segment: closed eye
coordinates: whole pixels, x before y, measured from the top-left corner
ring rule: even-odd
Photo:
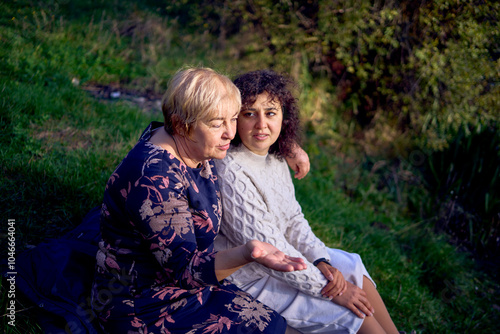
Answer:
[[[222,123],[213,123],[212,122],[211,127],[216,128],[220,128],[222,125]]]

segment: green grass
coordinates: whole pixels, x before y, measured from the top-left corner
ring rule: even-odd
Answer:
[[[498,285],[494,280],[474,269],[476,265],[469,255],[458,250],[450,244],[445,236],[435,234],[429,221],[417,221],[406,218],[386,198],[386,204],[368,202],[362,198],[354,200],[340,190],[338,178],[344,176],[338,166],[342,164],[338,159],[319,155],[313,158],[312,170],[305,180],[295,181],[297,197],[308,220],[319,237],[329,246],[360,254],[368,270],[378,285],[379,290],[397,326],[402,330],[414,329],[421,333],[487,333],[496,331],[496,323],[499,319],[498,310],[493,308],[498,299],[499,294]],[[322,159],[327,159],[330,163],[325,163]]]
[[[40,236],[50,237],[68,229],[89,209],[98,203],[110,172],[139,136],[142,127],[146,126],[152,117],[126,105],[102,105],[69,84],[60,86],[57,90],[21,83],[4,83],[1,87],[6,94],[3,102],[7,104],[9,113],[2,118],[2,128],[8,129],[4,135],[5,140],[0,150],[0,158],[2,162],[2,182],[0,188],[3,194],[1,202],[5,217],[16,218],[26,229],[21,228],[20,232],[23,242],[30,244],[40,240]]]
[[[55,238],[76,226],[89,209],[100,203],[105,183],[115,167],[136,141],[141,132],[151,120],[161,120],[161,113],[147,112],[125,101],[95,100],[82,87],[91,84],[105,84],[142,93],[162,94],[169,77],[183,64],[199,64],[216,68],[230,74],[250,67],[255,63],[241,64],[210,49],[210,41],[207,37],[185,34],[175,22],[157,13],[152,0],[141,5],[127,1],[111,4],[107,2],[48,2],[34,6],[24,0],[0,4],[0,127],[0,208],[5,219],[16,219],[17,252],[48,238]],[[336,158],[329,147],[315,145],[311,136],[306,146],[313,162],[312,170],[306,179],[296,182],[297,196],[315,231],[328,245],[360,254],[375,281],[396,323],[401,330],[415,329],[420,333],[494,333],[500,318],[498,308],[499,286],[493,279],[480,272],[471,258],[451,245],[445,237],[434,233],[432,221],[420,220],[408,212],[409,207],[421,209],[426,205],[426,194],[419,182],[398,182],[394,176],[409,175],[412,171],[405,165],[378,170],[389,174],[373,173],[373,163],[354,157]],[[7,326],[7,317],[1,317],[0,322],[6,333],[41,333],[30,315],[30,305],[19,296],[16,327]],[[0,314],[4,314],[8,300],[3,280]],[[5,256],[5,224],[2,224],[0,255]],[[80,81],[79,85],[72,84],[74,77]],[[322,91],[314,91],[315,96],[321,96]]]

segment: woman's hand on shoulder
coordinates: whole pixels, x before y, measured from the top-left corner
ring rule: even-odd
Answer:
[[[307,266],[302,258],[288,256],[272,245],[268,243],[256,240],[252,240],[246,243],[246,246],[250,256],[249,262],[254,261],[271,269],[279,271],[288,272],[292,271],[303,270],[307,268]]]
[[[364,290],[349,282],[347,282],[347,288],[346,292],[333,298],[332,301],[339,305],[346,307],[350,310],[360,318],[365,318],[365,316],[373,316],[374,310],[370,303]]]
[[[301,179],[307,175],[310,170],[310,162],[308,154],[298,145],[294,144],[292,148],[293,157],[287,157],[286,159],[289,166],[295,173],[295,178]]]
[[[347,287],[347,283],[344,278],[341,272],[337,269],[329,264],[324,262],[320,262],[316,266],[323,274],[328,281],[327,285],[323,288],[321,292],[323,296],[331,299],[336,296],[341,295],[346,291]]]

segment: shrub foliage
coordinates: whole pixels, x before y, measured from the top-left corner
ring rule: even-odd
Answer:
[[[475,249],[490,249],[491,256],[500,249],[498,230],[500,223],[499,175],[500,139],[495,133],[499,133],[500,94],[500,2],[482,0],[384,1],[360,0],[339,1],[323,0],[299,0],[291,1],[251,0],[219,1],[215,7],[211,1],[203,1],[192,11],[195,0],[172,1],[166,12],[181,17],[192,30],[205,31],[217,37],[215,42],[224,45],[225,40],[238,39],[231,44],[240,60],[259,59],[259,64],[291,73],[303,84],[303,90],[314,98],[303,97],[312,104],[305,105],[309,132],[329,143],[338,142],[339,137],[355,138],[367,154],[385,159],[397,157],[416,162],[414,167],[422,169],[432,197],[431,214],[454,235],[461,235],[466,245]],[[465,214],[449,214],[443,206],[452,198]],[[490,140],[487,149],[482,146],[486,137]]]

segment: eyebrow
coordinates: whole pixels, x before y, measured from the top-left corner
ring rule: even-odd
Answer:
[[[207,120],[210,122],[211,121],[221,120],[224,120],[224,118],[219,116],[215,117]],[[237,117],[239,115],[240,111],[238,111],[231,117]]]
[[[264,108],[264,110],[278,110],[278,108],[276,107],[268,107]],[[248,107],[250,108],[246,108],[242,110],[244,111],[246,110],[250,110],[254,111],[258,109],[256,108]]]

